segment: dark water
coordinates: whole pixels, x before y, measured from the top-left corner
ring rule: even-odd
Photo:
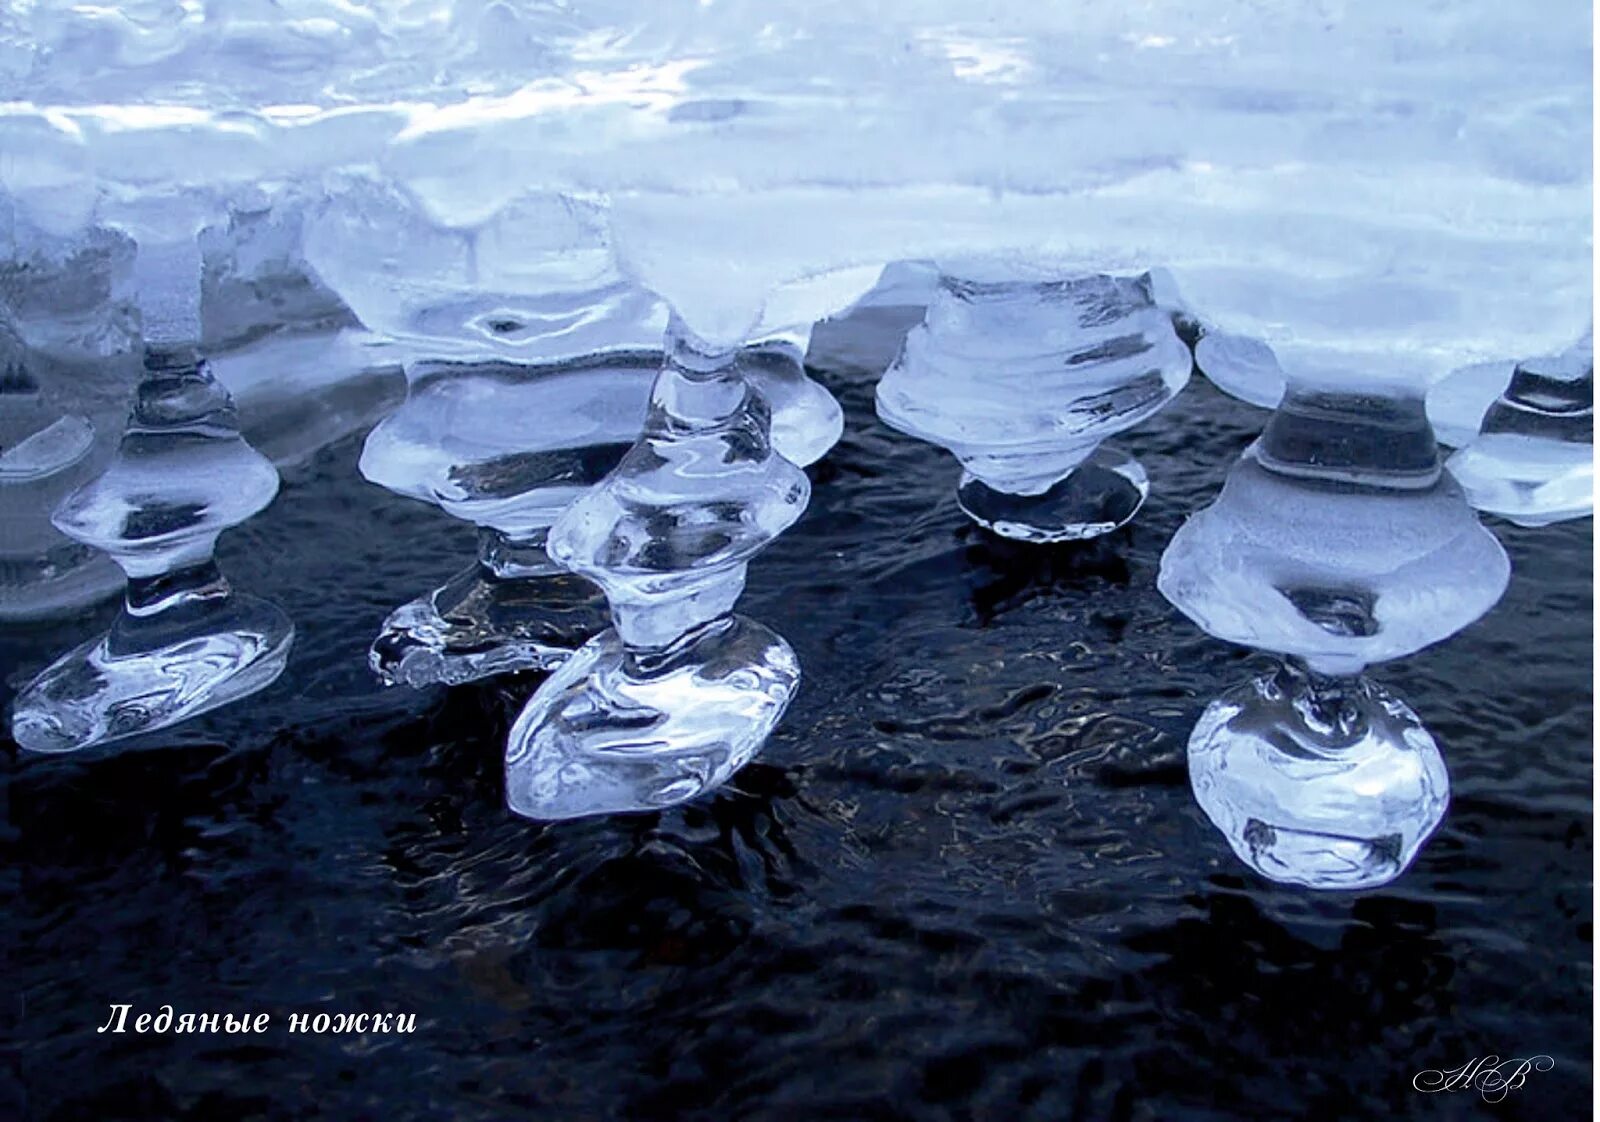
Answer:
[[[1445,751],[1454,789],[1450,814],[1408,874],[1379,892],[1320,895],[1265,882],[1240,865],[1191,800],[1182,753],[1188,731],[1209,699],[1268,664],[1197,632],[1154,592],[1159,552],[1185,514],[1206,502],[1265,417],[1196,381],[1169,410],[1120,441],[1148,465],[1154,493],[1134,525],[1087,547],[1014,547],[975,530],[954,506],[955,461],[876,423],[870,389],[896,338],[881,325],[820,328],[812,362],[849,413],[845,441],[815,469],[810,512],[755,564],[742,609],[788,636],[808,675],[799,698],[759,760],[714,799],[673,812],[539,827],[502,807],[501,744],[533,678],[419,694],[378,688],[364,668],[365,647],[390,608],[448,576],[471,554],[471,533],[435,510],[387,495],[355,475],[359,438],[331,447],[293,476],[271,510],[223,539],[222,562],[239,587],[281,602],[301,631],[287,674],[255,699],[144,741],[61,759],[22,758],[10,745],[5,782],[8,1085],[0,1089],[0,1119],[1118,1119],[1587,1117],[1591,1083],[1591,523],[1528,531],[1494,523],[1516,566],[1509,593],[1489,617],[1442,646],[1377,671],[1424,716]],[[1489,1054],[1555,1058],[1502,1104],[1412,1090],[1414,1074]],[[144,1011],[271,1013],[260,1036],[96,1034],[113,1001]],[[101,618],[0,643],[6,697],[52,655],[104,623]],[[411,1035],[290,1035],[289,1013],[414,1012]]]

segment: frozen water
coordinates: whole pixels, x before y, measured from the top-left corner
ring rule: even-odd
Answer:
[[[74,541],[106,551],[129,576],[125,607],[108,633],[64,655],[33,680],[17,699],[11,728],[18,743],[33,751],[63,752],[162,728],[259,690],[277,677],[284,665],[294,632],[288,618],[272,604],[233,593],[212,559],[217,535],[267,506],[277,491],[275,469],[239,437],[233,404],[191,351],[153,350],[146,355],[147,373],[119,451],[105,471],[67,496],[56,510],[54,524]]]
[[[210,357],[272,334],[333,333],[362,326],[347,305],[307,266],[303,243],[306,200],[286,194],[275,199],[242,200],[228,209],[227,222],[201,230],[197,240],[202,254],[201,343]]]
[[[1509,562],[1494,536],[1481,526],[1460,487],[1441,467],[1420,399],[1384,399],[1302,387],[1290,392],[1260,438],[1231,470],[1217,502],[1187,520],[1164,553],[1158,584],[1163,594],[1209,634],[1236,643],[1300,658],[1319,673],[1343,676],[1439,642],[1477,619],[1499,599],[1509,577]]]
[[[1300,381],[1355,399],[1414,402],[1447,371],[1562,347],[1591,314],[1591,11],[1579,0],[1398,6],[1384,0],[1275,7],[1254,0],[1126,5],[995,0],[976,15],[963,5],[596,0],[557,5],[488,0],[77,3],[39,0],[0,9],[0,233],[10,244],[0,276],[39,385],[46,354],[135,353],[133,326],[158,347],[218,347],[218,376],[237,389],[249,430],[285,462],[383,411],[397,382],[369,376],[368,360],[542,367],[657,350],[670,310],[717,355],[757,343],[802,349],[811,324],[862,300],[920,300],[932,272],[1034,293],[1066,276],[1124,275],[1160,264],[1184,300],[1150,299],[1155,378],[1111,376],[1123,360],[1095,355],[1116,425],[1078,415],[1061,430],[994,429],[1039,397],[1049,356],[1082,355],[1027,315],[1020,334],[956,356],[1014,392],[997,408],[972,406],[961,502],[979,522],[1028,539],[1086,536],[1130,518],[1147,486],[1135,462],[1099,447],[1099,437],[1154,410],[1181,379],[1169,321],[1176,314],[1213,378],[1266,404]],[[1474,595],[1440,591],[1441,621],[1425,626],[1404,590],[1405,565],[1487,553],[1481,539],[1455,527],[1435,461],[1414,431],[1369,414],[1359,433],[1396,438],[1393,463],[1306,458],[1264,442],[1212,512],[1195,520],[1185,548],[1236,566],[1199,564],[1191,606],[1219,628],[1342,667],[1391,656],[1469,615]],[[1272,559],[1281,541],[1236,544],[1255,504],[1276,509],[1282,489],[1324,489],[1350,537],[1341,546],[1312,524],[1304,537],[1333,551],[1308,580],[1380,585],[1386,613],[1300,595],[1309,613],[1377,631],[1337,639],[1277,593],[1266,595],[1264,622],[1236,599],[1247,588],[1302,590],[1302,558]],[[1575,512],[1572,441],[1529,443],[1509,420],[1459,462],[1475,501],[1535,520]],[[66,454],[76,415],[109,441],[95,414],[54,398],[11,448],[16,471]],[[524,505],[497,452],[428,498],[510,516]],[[772,382],[772,445],[798,461],[829,441],[783,423],[808,387],[790,368]],[[542,573],[535,529],[514,542],[495,529],[483,564]],[[427,606],[429,627],[480,602],[475,573]],[[1291,445],[1322,424],[1319,404],[1280,410],[1277,438]],[[922,349],[945,362],[939,296],[887,398]],[[377,352],[323,318],[342,306],[394,349]],[[1404,525],[1399,555],[1362,531],[1369,516]],[[306,329],[256,337],[269,309]],[[626,654],[642,616],[614,602]],[[639,584],[681,608],[674,574]],[[884,412],[916,426],[910,391]],[[1494,565],[1461,585],[1482,600]],[[17,277],[69,277],[60,294]],[[701,590],[721,607],[732,582]],[[1071,406],[1059,393],[1034,419]]]
[[[1248,403],[1270,409],[1278,407],[1286,387],[1287,380],[1272,349],[1258,340],[1212,330],[1204,332],[1194,348],[1195,367],[1210,381],[1225,392]]]
[[[97,230],[79,244],[15,225],[11,259],[0,261],[0,529],[0,621],[62,619],[120,590],[123,575],[104,554],[66,538],[50,523],[50,512],[65,495],[103,469],[111,457],[126,414],[138,360],[133,348],[131,308],[117,297],[118,277],[131,262],[133,243]]]
[[[349,328],[331,332],[271,333],[207,359],[213,375],[229,392],[238,407],[242,436],[282,470],[303,464],[320,450],[392,413],[403,402],[407,386],[401,363],[403,355],[393,344],[362,330]]]
[[[147,373],[119,453],[105,473],[69,496],[54,512],[55,525],[75,539],[110,553],[133,579],[156,577],[208,561],[220,532],[264,508],[277,493],[277,471],[238,436],[236,413],[225,392],[198,361],[155,351],[147,361]]]
[[[1191,365],[1188,348],[1178,339],[1169,314],[1155,305],[1147,278],[1086,277],[1056,282],[978,282],[945,276],[922,324],[908,335],[902,352],[876,389],[878,415],[892,427],[952,450],[965,469],[958,494],[963,507],[975,520],[1005,536],[1031,541],[1080,539],[1106,533],[1132,518],[1148,491],[1143,469],[1128,457],[1097,450],[1104,439],[1151,416],[1186,385]]]
[[[420,686],[437,682],[456,683],[510,670],[554,666],[605,625],[604,602],[594,586],[555,567],[543,553],[548,528],[567,505],[610,470],[639,432],[656,363],[649,354],[612,356],[563,366],[535,367],[503,363],[415,364],[406,404],[369,434],[360,466],[366,478],[398,493],[439,505],[448,513],[480,526],[479,560],[441,588],[401,607],[388,619],[371,653],[372,668],[387,682]]]
[[[0,621],[36,620],[63,617],[121,589],[123,576],[104,554],[67,538],[49,522],[49,512],[62,498],[103,468],[111,442],[90,418],[49,401],[25,363],[20,343],[0,322],[0,529]]]
[[[421,686],[438,682],[456,683],[512,670],[553,667],[606,625],[603,598],[589,581],[554,567],[544,554],[545,535],[562,511],[615,466],[643,428],[660,352],[613,352],[556,365],[416,363],[406,404],[369,434],[360,463],[365,477],[393,491],[428,502],[480,527],[479,559],[445,585],[399,608],[387,621],[372,651],[372,668],[387,682]],[[744,349],[737,360],[745,376],[773,409],[772,444],[793,462],[808,465],[830,449],[842,430],[842,412],[827,391],[807,377],[792,346],[772,344]]]
[[[1443,817],[1448,802],[1449,778],[1438,746],[1411,709],[1380,686],[1362,678],[1341,686],[1315,682],[1303,673],[1288,667],[1225,693],[1205,710],[1187,746],[1190,780],[1197,801],[1240,859],[1269,879],[1323,889],[1368,889],[1387,883],[1404,871]]]
[[[70,237],[55,236],[37,228],[21,216],[6,217],[6,202],[0,195],[0,316],[8,321],[21,347],[47,359],[90,363],[126,355],[137,348],[137,322],[130,289],[135,243],[125,236],[101,227],[87,228]]]
[[[1183,613],[1213,636],[1293,658],[1278,673],[1226,692],[1208,707],[1188,741],[1189,770],[1197,801],[1239,856],[1266,877],[1321,888],[1368,888],[1401,874],[1440,819],[1448,799],[1448,780],[1438,748],[1416,714],[1381,686],[1357,676],[1369,664],[1404,656],[1456,633],[1496,604],[1509,579],[1509,561],[1495,538],[1479,524],[1459,485],[1442,469],[1420,397],[1388,398],[1292,381],[1265,431],[1232,469],[1216,502],[1182,525],[1163,554],[1157,587]]]
[[[1525,526],[1543,526],[1559,520],[1590,516],[1593,509],[1593,361],[1591,333],[1562,355],[1522,362],[1515,367],[1508,385],[1486,412],[1478,436],[1450,458],[1447,469],[1461,483],[1472,506]]]
[[[202,230],[201,342],[213,376],[227,389],[239,412],[241,430],[246,439],[281,468],[297,465],[328,444],[369,426],[396,407],[404,397],[405,383],[395,345],[366,331],[340,297],[323,283],[306,262],[303,250],[305,197],[286,191],[270,198],[242,199],[229,209],[227,222]]]
[[[306,257],[319,276],[334,286],[367,328],[420,348],[427,358],[546,363],[592,354],[659,350],[668,312],[659,298],[625,279],[616,261],[603,206],[555,193],[528,193],[474,227],[454,228],[436,223],[399,188],[371,178],[351,176],[339,182],[329,200],[309,222],[305,241]]]
[[[1517,363],[1510,359],[1483,363],[1475,363],[1452,372],[1430,387],[1426,399],[1427,414],[1439,443],[1455,449],[1470,443],[1478,433],[1487,412],[1510,382]]]
[[[769,406],[742,375],[736,353],[709,346],[674,320],[667,359],[653,387],[644,432],[612,472],[560,515],[547,544],[556,562],[595,581],[605,590],[615,625],[592,640],[540,687],[513,727],[506,755],[508,803],[521,815],[545,819],[654,808],[690,799],[721,783],[756,752],[788,704],[800,676],[793,653],[782,639],[754,622],[732,615],[751,557],[798,518],[810,497],[806,475],[771,448]]]
[[[334,184],[352,174],[389,184],[446,236],[483,237],[530,200],[608,200],[622,272],[669,301],[701,335],[723,346],[841,309],[895,261],[980,262],[1020,279],[1168,265],[1200,320],[1219,335],[1261,341],[1291,374],[1411,386],[1498,356],[1548,353],[1580,330],[1589,305],[1590,10],[1577,0],[1398,8],[1378,0],[1266,10],[1253,0],[1111,6],[1001,0],[977,18],[959,5],[602,0],[566,5],[430,0],[399,5],[334,2],[89,5],[44,0],[7,11],[0,27],[0,189],[42,227],[65,233],[97,219],[133,232],[175,223],[174,200],[221,200],[279,183]],[[357,293],[388,274],[353,269],[325,278],[373,328]],[[500,292],[492,259],[477,286]]]

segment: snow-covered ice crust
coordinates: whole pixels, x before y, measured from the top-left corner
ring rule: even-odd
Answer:
[[[1197,315],[1220,331],[1265,342],[1290,374],[1418,385],[1466,364],[1559,350],[1583,329],[1590,301],[1590,11],[1580,0],[1397,5],[1386,0],[1155,2],[1136,6],[1003,0],[982,5],[748,0],[583,0],[566,4],[476,0],[363,4],[347,0],[144,0],[112,6],[33,0],[0,11],[0,190],[39,227],[61,234],[109,223],[142,240],[169,238],[243,192],[258,195],[359,167],[403,192],[439,230],[477,230],[532,193],[604,198],[622,271],[668,300],[701,336],[718,343],[742,342],[777,304],[786,323],[835,313],[869,289],[884,264],[900,260],[979,261],[1006,278],[1169,267]]]

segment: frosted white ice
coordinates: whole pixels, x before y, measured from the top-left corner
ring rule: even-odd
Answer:
[[[703,338],[727,344],[759,322],[823,316],[858,297],[891,260],[984,261],[1010,276],[1121,271],[1165,262],[1207,325],[1268,344],[1291,373],[1416,384],[1473,362],[1554,351],[1580,331],[1590,300],[1590,11],[1580,0],[1432,5],[1224,0],[1117,5],[1000,0],[983,5],[746,0],[587,0],[559,6],[508,0],[138,2],[111,6],[39,0],[0,14],[0,188],[42,226],[65,233],[97,219],[131,229],[174,224],[174,207],[358,168],[407,194],[440,231],[489,230],[530,196],[610,197],[621,269],[671,302]]]

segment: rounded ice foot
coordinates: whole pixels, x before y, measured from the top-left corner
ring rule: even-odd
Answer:
[[[642,656],[626,651],[615,629],[606,630],[583,647],[539,688],[511,730],[506,758],[507,802],[514,812],[533,819],[552,820],[611,813],[649,811],[688,801],[720,785],[755,755],[784,712],[798,684],[800,672],[795,655],[784,639],[754,621],[735,615],[715,621],[659,655]]]
[[[457,685],[491,676],[525,670],[550,670],[566,661],[576,649],[610,623],[604,595],[596,585],[571,573],[559,573],[522,578],[496,578],[476,563],[438,589],[391,612],[369,653],[369,665],[386,686],[401,684],[418,689],[436,684]]]
[[[51,665],[26,688],[15,705],[11,733],[22,748],[39,752],[68,752],[161,729],[250,695],[272,683],[284,669],[293,638],[293,624],[283,611],[268,601],[236,594],[202,611],[203,626],[173,626],[169,620],[120,617],[110,632],[71,651]]]
[[[1141,507],[1149,491],[1148,476],[1140,463],[1129,455],[1101,447],[1067,476],[1044,492],[1034,495],[1017,495],[993,489],[968,472],[964,472],[958,487],[958,505],[978,524],[1002,536],[1031,543],[1052,543],[1082,540],[1107,534],[1130,521]]]
[[[1448,775],[1436,743],[1404,701],[1366,679],[1343,680],[1334,688],[1307,688],[1307,675],[1287,669],[1230,691],[1207,707],[1188,743],[1189,774],[1196,800],[1242,861],[1270,880],[1321,889],[1365,889],[1380,886],[1402,874],[1441,819],[1448,803]]]
[[[1523,527],[1535,528],[1593,515],[1594,457],[1592,444],[1534,440],[1514,434],[1489,434],[1458,450],[1448,461],[1448,469],[1462,487],[1470,504],[1480,512],[1496,515]]]

